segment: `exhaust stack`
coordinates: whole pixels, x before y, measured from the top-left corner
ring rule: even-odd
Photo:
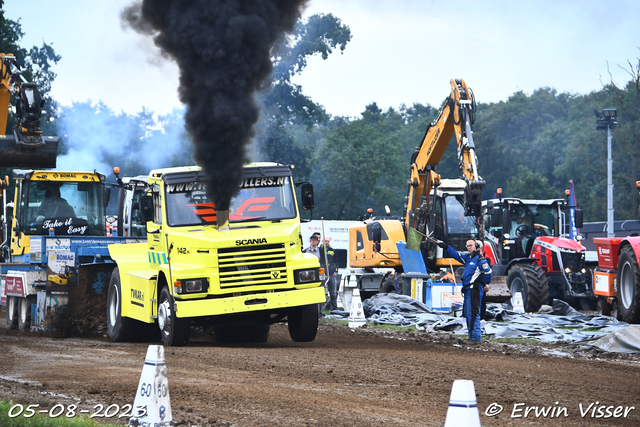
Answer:
[[[220,230],[229,230],[229,210],[217,210],[216,212],[217,224],[217,228]]]

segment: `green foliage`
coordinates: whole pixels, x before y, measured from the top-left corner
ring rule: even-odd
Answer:
[[[354,219],[365,213],[367,207],[371,207],[378,212],[383,212],[384,205],[389,205],[393,212],[401,209],[404,195],[399,191],[399,184],[404,181],[402,174],[403,165],[400,157],[397,136],[390,131],[386,115],[381,114],[376,105],[369,105],[362,119],[342,123],[328,133],[326,142],[319,152],[318,161],[321,173],[324,178],[317,195],[321,215],[333,219]]]
[[[510,193],[504,195],[508,198],[510,194],[517,195],[518,198],[529,199],[547,199],[549,180],[539,172],[533,172],[526,166],[519,164],[517,174],[510,178],[507,184]]]
[[[302,88],[298,85],[291,83],[291,77],[302,72],[306,66],[308,57],[319,55],[325,60],[337,47],[342,52],[352,37],[349,28],[341,23],[339,19],[330,14],[319,14],[311,16],[306,22],[299,21],[295,26],[293,37],[282,40],[273,50],[274,69],[272,75],[273,88],[264,96],[263,101],[268,115],[281,117],[283,123],[294,121],[302,122],[308,127],[324,121],[326,114],[323,107],[314,103],[310,98],[302,93]]]

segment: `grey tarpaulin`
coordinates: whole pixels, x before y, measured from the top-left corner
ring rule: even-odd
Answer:
[[[640,325],[629,325],[628,327],[619,330],[602,337],[590,343],[593,346],[605,351],[612,352],[635,353],[640,352]]]
[[[575,310],[566,302],[554,300],[553,307],[544,306],[539,313],[528,313],[522,314],[511,311],[511,307],[506,304],[487,304],[487,321],[482,320],[483,334],[492,338],[530,338],[549,343],[559,342],[572,343],[589,341],[598,342],[614,332],[624,331],[629,325],[608,316],[583,314]],[[449,331],[466,335],[466,324],[463,318],[452,317],[431,309],[421,302],[406,295],[379,293],[363,302],[363,307],[367,322],[375,324],[389,324],[405,326],[414,326],[427,331]],[[617,334],[617,344],[601,344],[606,351],[619,351],[612,348],[640,349],[640,332]],[[339,318],[347,317],[349,313],[333,311],[331,317]]]

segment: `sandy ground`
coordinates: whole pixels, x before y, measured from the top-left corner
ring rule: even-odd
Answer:
[[[267,344],[219,345],[208,334],[200,334],[186,347],[166,348],[171,407],[176,424],[186,426],[306,426],[442,426],[445,422],[452,384],[455,379],[469,379],[474,381],[481,421],[483,426],[585,426],[640,426],[640,356],[606,354],[584,347],[558,345],[486,343],[474,346],[463,339],[445,334],[431,334],[366,327],[356,330],[329,321],[321,321],[317,339],[309,344],[291,342],[286,324],[274,324]],[[128,418],[118,419],[118,408],[133,403],[149,343],[111,343],[105,338],[56,338],[7,330],[3,313],[0,322],[0,396],[46,411],[57,405],[71,405],[95,413],[97,405],[110,406],[115,415],[100,420],[125,425]],[[552,409],[544,416],[531,409],[525,419],[526,409],[532,407]],[[493,417],[485,414],[501,408],[501,412]],[[603,418],[593,407],[601,407]]]

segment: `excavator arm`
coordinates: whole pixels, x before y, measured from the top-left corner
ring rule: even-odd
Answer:
[[[0,132],[6,133],[10,100],[13,96],[15,102],[17,123],[11,134],[0,135],[0,167],[55,168],[59,138],[52,136],[43,136],[40,127],[40,122],[45,101],[41,97],[35,84],[26,81],[14,56],[0,53]]]
[[[429,207],[429,196],[434,186],[440,185],[440,176],[435,172],[448,144],[454,135],[456,136],[460,178],[467,183],[464,196],[464,212],[466,216],[480,217],[481,213],[481,193],[485,183],[478,174],[478,168],[471,128],[475,118],[476,103],[472,91],[462,79],[451,79],[451,94],[445,99],[438,116],[430,125],[420,145],[416,150],[412,158],[407,205],[405,213],[405,230],[408,234],[410,228],[415,228],[423,234],[427,234],[426,226]]]

